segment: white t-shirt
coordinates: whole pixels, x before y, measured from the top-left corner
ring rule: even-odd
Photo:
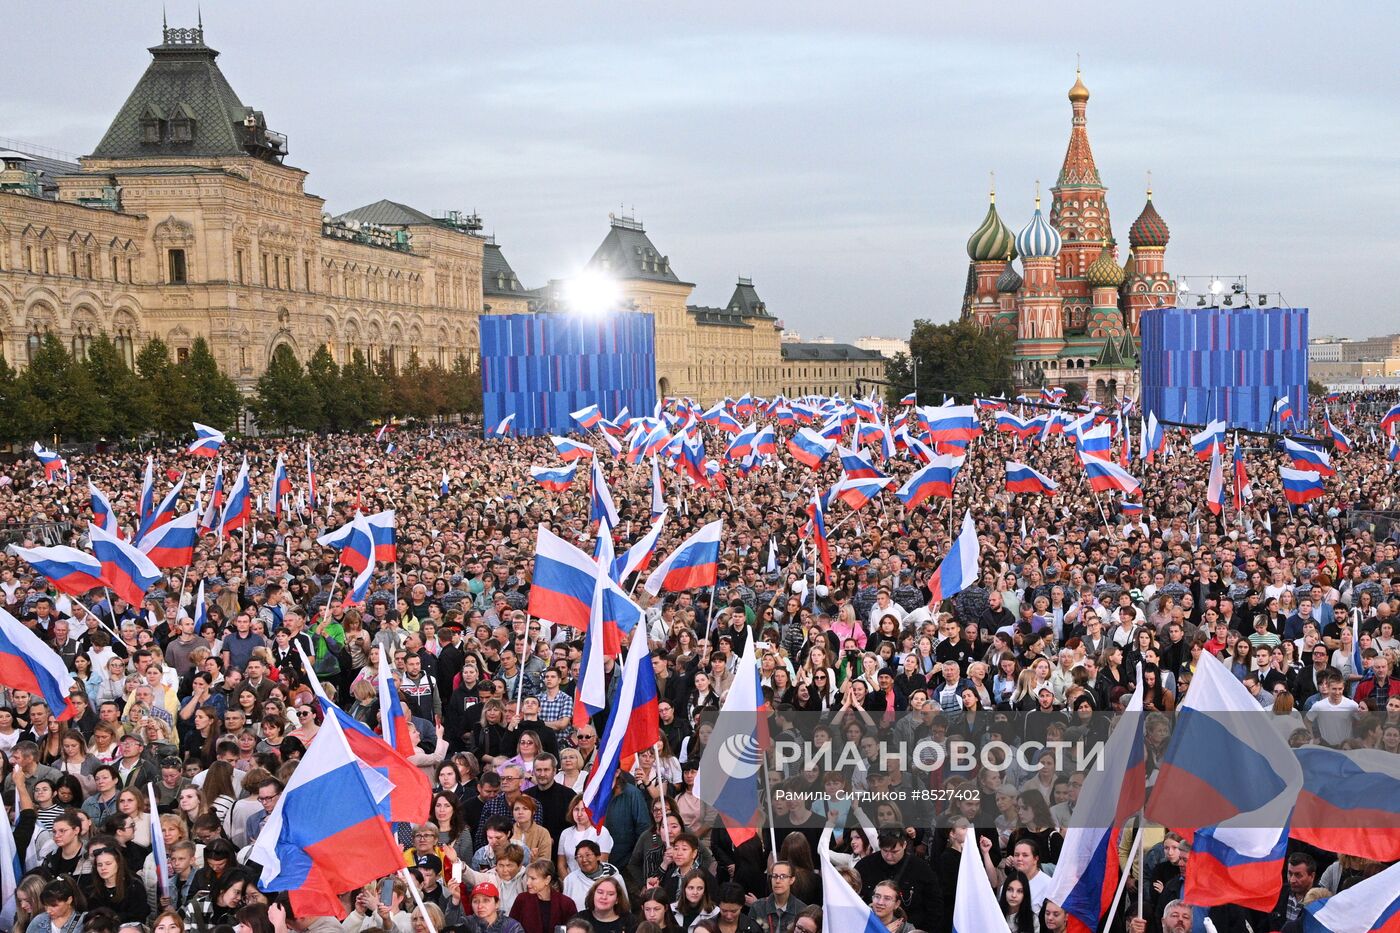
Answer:
[[[608,856],[613,846],[613,839],[606,827],[598,830],[590,826],[582,831],[571,825],[561,833],[558,851],[565,856],[569,873],[577,871],[579,867],[575,855],[576,846],[582,841],[591,840],[597,843],[603,857]]]
[[[1360,708],[1354,700],[1344,696],[1335,704],[1329,699],[1323,699],[1316,703],[1307,713],[1308,718],[1313,721],[1323,742],[1336,747],[1351,737],[1354,721]]]

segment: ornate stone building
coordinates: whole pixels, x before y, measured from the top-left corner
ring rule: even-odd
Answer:
[[[1038,191],[1032,220],[1015,236],[999,216],[993,195],[986,215],[967,243],[969,267],[962,309],[962,318],[1015,336],[1016,379],[1022,388],[1048,384],[1077,385],[1099,400],[1138,392],[1139,319],[1144,308],[1175,305],[1175,284],[1165,269],[1165,250],[1169,234],[1147,191],[1147,203],[1129,231],[1130,253],[1124,266],[1118,266],[1107,197],[1088,139],[1086,115],[1089,92],[1078,74],[1068,96],[1072,111],[1070,140],[1052,196],[1049,219],[1043,215]],[[1013,264],[1019,257],[1021,272]]]
[[[80,355],[94,333],[109,332],[130,363],[148,339],[159,336],[182,358],[198,335],[206,337],[219,364],[246,389],[252,387],[278,345],[288,345],[304,361],[322,344],[342,363],[357,349],[372,360],[399,367],[413,355],[448,366],[459,354],[474,364],[479,352],[478,315],[548,309],[548,289],[526,289],[476,216],[434,216],[386,199],[331,217],[323,199],[306,191],[306,172],[287,163],[287,138],[269,128],[262,112],[243,104],[221,71],[201,28],[164,30],[161,44],[150,49],[152,61],[91,154],[74,163],[0,150],[0,349],[8,361],[24,366],[44,333],[52,331]],[[747,279],[741,279],[724,308],[688,305],[694,285],[680,280],[635,219],[615,218],[588,266],[615,277],[632,306],[655,315],[659,391],[707,400],[749,392],[766,395],[798,383],[778,339],[781,327]],[[833,362],[821,380],[848,393],[869,361]]]
[[[261,112],[242,104],[216,64],[217,52],[205,44],[203,29],[166,29],[146,71],[91,154],[75,165],[37,165],[19,153],[9,153],[0,193],[0,343],[7,358],[23,365],[38,335],[52,330],[79,350],[94,331],[107,330],[130,358],[149,337],[161,337],[181,356],[199,334],[207,338],[220,365],[246,388],[262,372],[275,346],[287,343],[302,360],[323,344],[341,361],[355,349],[399,366],[415,351],[424,362],[477,354],[476,316],[481,312],[484,241],[470,220],[436,219],[385,200],[334,219],[323,213],[324,200],[305,191],[306,172],[287,164],[287,139],[269,129]]]

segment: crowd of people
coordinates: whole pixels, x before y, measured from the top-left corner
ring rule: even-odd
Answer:
[[[695,791],[695,778],[742,649],[751,644],[774,717],[812,714],[840,741],[998,735],[1013,743],[1083,733],[1093,714],[1120,709],[1142,673],[1150,774],[1203,654],[1221,658],[1292,744],[1400,751],[1400,692],[1392,681],[1400,651],[1400,527],[1383,523],[1400,509],[1400,478],[1370,426],[1395,399],[1379,393],[1338,402],[1356,424],[1324,498],[1295,509],[1281,495],[1277,468],[1287,462],[1270,437],[1240,438],[1253,497],[1218,517],[1206,509],[1207,468],[1175,429],[1153,463],[1129,463],[1144,488],[1139,511],[1091,490],[1068,440],[1017,441],[985,424],[947,498],[906,510],[889,491],[856,513],[833,503],[826,520],[834,566],[827,580],[804,533],[811,496],[841,476],[835,455],[814,471],[785,455],[747,474],[722,457],[725,436],[703,428],[719,472],[707,487],[665,470],[666,515],[658,556],[713,519],[724,520],[717,586],[653,597],[626,581],[645,611],[659,698],[661,742],[619,775],[603,826],[594,828],[579,794],[598,754],[601,720],[572,724],[581,633],[527,613],[539,525],[592,552],[587,470],[563,493],[533,484],[529,467],[558,463],[548,438],[483,438],[479,425],[399,430],[387,435],[312,437],[318,496],[313,509],[300,471],[279,516],[262,500],[250,526],[227,537],[204,536],[192,567],[171,569],[137,607],[99,590],[69,600],[10,549],[0,562],[3,607],[55,649],[74,675],[73,716],[60,721],[42,698],[7,687],[0,703],[3,791],[19,853],[14,929],[29,933],[198,929],[516,933],[823,933],[821,864],[834,866],[891,933],[950,932],[962,850],[973,844],[1012,933],[1066,931],[1066,912],[1046,896],[1085,775],[1053,760],[935,777],[916,768],[775,769],[769,774],[775,826],[736,840]],[[353,717],[377,729],[379,656],[393,666],[421,768],[434,788],[423,822],[394,824],[416,894],[396,875],[344,896],[347,918],[296,917],[283,894],[260,891],[252,846],[323,720],[299,647],[334,700]],[[68,457],[72,483],[46,482],[39,463],[20,459],[0,478],[0,531],[20,547],[47,540],[85,546],[91,481],[107,495],[130,538],[148,451],[130,447]],[[1141,863],[1123,857],[1130,881],[1114,929],[1185,933],[1204,916],[1182,898],[1191,844],[1178,833],[1147,825]],[[1293,842],[1276,910],[1209,909],[1218,931],[1300,930],[1303,905],[1370,877],[1387,866]],[[395,511],[398,561],[379,570],[364,604],[345,606],[352,573],[315,540],[359,511]],[[613,534],[619,554],[653,526],[650,463],[629,465],[589,437],[621,516]],[[952,599],[932,602],[926,586],[968,509],[981,542],[980,577]],[[808,804],[806,792],[828,788],[914,791],[936,781],[944,796],[926,804],[886,802],[848,812]],[[304,442],[267,438],[229,444],[222,464],[247,455],[254,492],[266,495],[279,451],[298,464]],[[174,446],[153,451],[163,486],[188,473],[180,512],[194,508],[198,474],[213,467]],[[1060,484],[1054,497],[1008,494],[1004,461],[1022,459]],[[879,465],[900,483],[919,465],[904,452]],[[153,835],[163,838],[171,884],[157,885]]]

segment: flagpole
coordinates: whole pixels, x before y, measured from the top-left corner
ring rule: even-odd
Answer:
[[[1131,875],[1131,871],[1123,871],[1107,917],[1101,929],[1107,930],[1112,929],[1126,885]],[[1130,866],[1141,847],[1143,840],[1143,827],[1139,824],[1127,861]],[[1141,880],[1138,887],[1141,894]]]
[[[529,616],[527,612],[526,619],[525,651],[519,660],[517,679],[517,701],[515,715],[517,720],[521,714],[523,699],[524,682],[526,661],[531,655],[530,651],[529,626]]]
[[[1138,875],[1137,898],[1137,917],[1145,919],[1144,901],[1146,884],[1145,865],[1145,846],[1139,845],[1137,855]],[[1138,823],[1139,833],[1145,831],[1145,806],[1138,812]]]
[[[431,917],[427,914],[426,907],[419,889],[409,869],[406,866],[400,869],[400,876],[409,887],[416,905],[425,923],[425,928],[429,931],[433,931],[434,927]]]
[[[111,595],[108,586],[103,586],[104,594],[108,605],[112,626],[107,626],[102,621],[100,616],[94,613],[94,618],[97,618],[98,622],[108,628],[108,630],[117,639],[117,643],[122,643],[122,637],[117,629],[118,624],[115,613]]]

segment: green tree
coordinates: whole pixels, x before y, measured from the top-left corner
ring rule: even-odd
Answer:
[[[190,394],[185,376],[185,371],[171,362],[168,346],[160,338],[151,338],[136,357],[136,365],[142,389],[152,413],[149,428],[162,436],[186,435],[192,432],[191,422],[198,419],[198,411]]]
[[[56,435],[67,440],[89,440],[98,436],[108,424],[110,411],[107,400],[100,395],[91,376],[85,367],[77,363],[55,335],[50,333],[45,335],[26,370],[19,378],[21,393],[31,396],[31,404],[26,412],[29,431],[40,436]]]
[[[129,369],[116,346],[106,333],[100,333],[91,340],[84,365],[94,385],[98,387],[108,404],[108,419],[101,432],[114,439],[128,439],[150,431],[154,415],[151,397],[146,393],[136,375]]]
[[[220,370],[204,337],[200,336],[193,341],[188,358],[180,364],[192,403],[198,414],[196,420],[222,430],[230,429],[236,422],[243,403],[242,396],[235,382]]]
[[[1308,385],[1307,389],[1309,396],[1322,397],[1327,394],[1327,389],[1325,385],[1319,381],[1310,377],[1308,381]]]
[[[291,348],[281,343],[274,351],[267,370],[259,379],[250,406],[262,428],[275,433],[296,429],[313,430],[322,422],[322,401],[316,386],[306,374]]]
[[[910,336],[910,354],[896,356],[887,367],[888,379],[893,384],[888,391],[889,402],[896,402],[913,387],[916,364],[920,404],[937,404],[945,394],[964,396],[1008,395],[1013,385],[1013,341],[1010,336],[999,332],[984,331],[971,322],[959,321],[937,324],[924,320],[916,320]]]
[[[383,381],[371,368],[362,352],[357,348],[341,371],[341,385],[347,419],[344,428],[351,429],[361,427],[369,422],[383,417],[387,408],[386,389]]]
[[[25,412],[31,408],[31,401],[21,393],[21,384],[17,374],[0,353],[0,442],[21,443],[31,434],[24,425]]]
[[[432,416],[431,407],[423,383],[425,373],[416,350],[410,352],[408,362],[397,372],[387,371],[386,375],[391,388],[391,411],[405,417],[424,420]]]
[[[316,350],[306,366],[308,377],[317,390],[322,404],[321,427],[333,431],[346,430],[354,425],[355,415],[347,399],[342,371],[325,346],[321,344]]]
[[[446,409],[448,413],[463,414],[481,414],[483,409],[481,374],[472,367],[465,357],[458,355],[454,360],[446,382]]]

